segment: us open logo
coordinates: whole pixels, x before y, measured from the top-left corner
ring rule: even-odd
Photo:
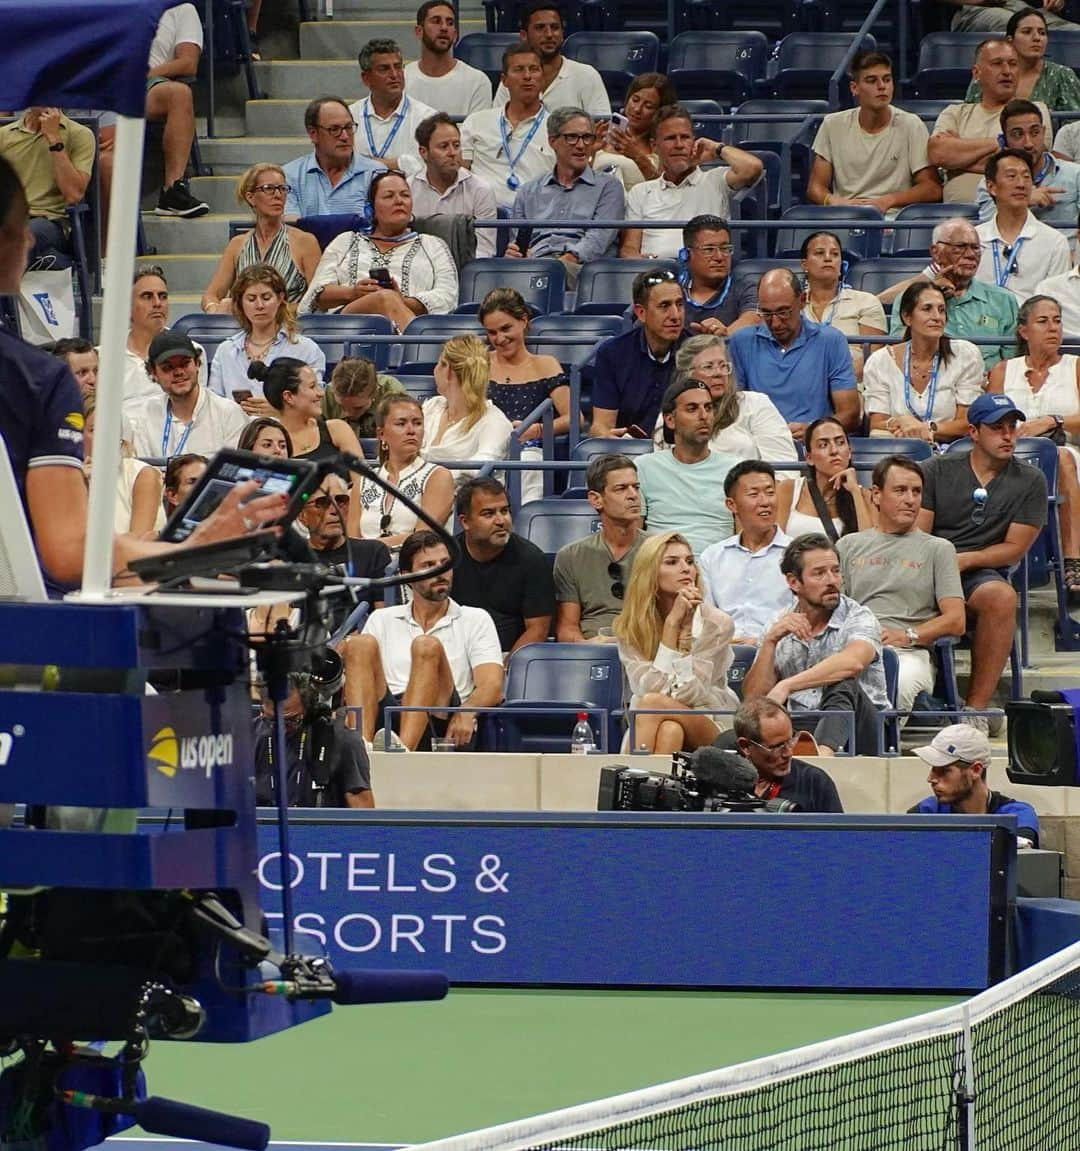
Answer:
[[[20,737],[24,734],[25,728],[20,724],[15,724],[11,731],[0,731],[0,767],[7,766],[13,749],[15,738]]]
[[[178,736],[173,727],[164,727],[158,730],[151,739],[148,755],[148,764],[168,778],[174,777],[178,769],[189,770],[201,770],[209,780],[215,769],[231,767],[233,762],[233,735],[228,733],[196,736]]]

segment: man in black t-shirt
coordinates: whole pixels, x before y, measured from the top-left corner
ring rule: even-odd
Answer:
[[[733,724],[737,751],[751,763],[759,774],[754,793],[764,799],[781,798],[794,801],[803,812],[826,812],[841,813],[843,809],[835,784],[823,769],[791,757],[794,742],[792,722],[786,708],[763,695],[743,703],[736,713]]]
[[[1008,577],[1009,567],[1020,562],[1045,524],[1048,506],[1047,483],[1040,469],[1014,459],[1020,424],[1027,418],[1005,394],[983,393],[968,406],[967,417],[972,445],[970,453],[947,452],[924,463],[924,488],[917,528],[949,540],[955,546],[972,638],[972,668],[965,702],[970,709],[988,708],[1010,652],[1016,624],[1017,595]],[[989,727],[986,717],[972,715],[964,720],[985,732]]]
[[[460,604],[484,609],[490,614],[496,626],[502,650],[506,653],[531,642],[543,642],[549,634],[555,601],[554,584],[549,560],[539,548],[511,531],[512,524],[506,489],[494,478],[476,478],[463,484],[456,497],[456,512],[463,529],[461,555],[454,571],[454,598]]]
[[[342,574],[353,577],[378,578],[384,576],[391,559],[389,549],[380,540],[347,538],[346,525],[351,496],[348,483],[335,472],[324,477],[320,486],[307,502],[298,518],[309,532],[308,543],[319,562],[340,568]],[[336,631],[360,601],[368,601],[372,610],[383,606],[381,589],[367,591],[352,589],[332,599],[330,610],[330,631]]]

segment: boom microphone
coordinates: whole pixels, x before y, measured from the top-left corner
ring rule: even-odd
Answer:
[[[245,1151],[264,1151],[270,1139],[270,1129],[267,1124],[187,1104],[161,1097],[153,1096],[141,1101],[132,1101],[127,1110],[146,1131],[157,1134],[241,1148]]]
[[[293,980],[273,981],[262,984],[265,992],[295,998],[330,998],[335,1004],[344,1005],[439,1000],[446,997],[450,983],[444,973],[431,971],[406,972],[391,970],[366,970],[362,971],[337,971],[332,973],[333,985],[310,987]]]
[[[690,770],[700,783],[714,791],[725,794],[752,792],[757,782],[757,773],[753,765],[737,753],[710,746],[703,746],[695,750],[690,756]]]

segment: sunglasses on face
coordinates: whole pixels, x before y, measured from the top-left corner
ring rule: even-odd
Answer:
[[[333,502],[340,510],[347,510],[350,502],[350,495],[343,493],[332,497],[324,495],[314,497],[309,500],[308,505],[318,511],[325,513]]]

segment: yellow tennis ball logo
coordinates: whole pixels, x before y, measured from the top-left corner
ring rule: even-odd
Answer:
[[[148,764],[166,776],[172,778],[175,774],[179,765],[179,742],[174,729],[170,727],[163,727],[152,736],[148,753]]]

